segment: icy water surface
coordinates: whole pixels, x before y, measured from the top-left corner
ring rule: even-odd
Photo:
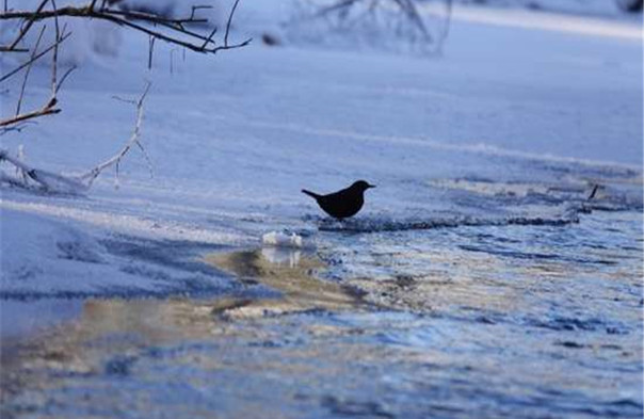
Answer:
[[[18,291],[2,295],[1,412],[3,418],[178,418],[281,418],[367,417],[372,418],[481,417],[588,418],[643,417],[642,309],[643,239],[641,174],[633,169],[592,165],[556,164],[496,180],[474,177],[399,180],[397,191],[416,195],[415,206],[408,200],[379,213],[371,213],[340,223],[312,214],[288,221],[271,221],[299,231],[313,248],[291,250],[266,246],[242,249],[183,241],[149,241],[116,235],[97,244],[131,272],[135,260],[138,273],[159,279],[158,293],[139,293],[126,289],[106,289],[104,295],[46,295]],[[236,226],[254,234],[267,228],[266,217],[251,217]],[[75,246],[65,246],[61,257],[73,259]],[[170,267],[175,276],[160,274]]]
[[[2,359],[2,417],[121,417],[125,418],[238,417],[642,417],[642,223],[640,211],[596,212],[582,215],[582,222],[562,225],[491,225],[361,233],[350,230],[323,232],[325,245],[316,253],[268,248],[205,254],[201,259],[224,275],[232,275],[252,292],[198,298],[47,300],[32,302],[7,301],[2,303],[4,329]],[[43,324],[19,325],[20,314],[26,306],[38,312]]]

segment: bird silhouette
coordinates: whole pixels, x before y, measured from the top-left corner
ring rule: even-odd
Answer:
[[[376,187],[363,180],[360,180],[353,183],[350,187],[331,194],[322,195],[303,189],[302,192],[310,196],[316,200],[321,209],[334,218],[341,220],[352,216],[358,213],[364,205],[364,193],[367,189]]]

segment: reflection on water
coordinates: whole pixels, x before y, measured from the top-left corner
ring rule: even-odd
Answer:
[[[185,341],[219,340],[223,337],[269,337],[266,332],[243,327],[230,322],[316,310],[359,310],[359,298],[344,287],[337,284],[320,281],[311,275],[324,266],[317,258],[297,250],[261,249],[262,250],[206,255],[204,261],[235,274],[241,281],[258,282],[276,292],[263,297],[244,298],[140,300],[58,300],[29,303],[3,302],[0,307],[4,325],[2,344],[2,400],[6,402],[27,391],[48,391],[50,384],[63,384],[60,377],[98,377],[127,369],[127,360],[153,348],[177,345],[181,347]],[[23,308],[41,307],[40,312],[43,316],[28,316],[29,325],[10,324],[13,318],[25,321]]]
[[[265,249],[205,255],[202,260],[235,275],[241,283],[264,286],[272,292],[236,298],[60,301],[38,312],[57,314],[55,322],[2,341],[2,417],[25,416],[40,418],[83,417],[167,418],[256,417],[458,417],[642,417],[642,248],[640,215],[624,213],[588,217],[583,224],[565,227],[475,227],[452,230],[360,235],[337,235],[324,238],[334,250],[327,266],[313,255],[294,250]],[[2,304],[2,313],[17,318],[21,308]]]
[[[225,254],[216,253],[206,256],[204,260],[220,269],[233,273],[243,281],[257,281],[271,289],[279,292],[279,298],[273,299],[264,299],[250,301],[242,307],[227,310],[227,314],[238,316],[264,314],[270,312],[274,314],[314,309],[338,310],[358,307],[359,301],[358,296],[346,287],[337,283],[321,281],[312,274],[324,266],[318,259],[308,255],[303,256],[301,250],[270,248],[264,248],[259,251],[237,252]]]
[[[286,265],[292,269],[299,266],[302,255],[302,251],[298,249],[294,249],[270,246],[272,247],[265,247],[261,249],[261,256],[270,263],[276,265]]]
[[[26,301],[5,300],[0,303],[0,341],[4,342],[6,347],[7,342],[26,336],[36,334],[39,330],[48,328],[60,323],[68,321],[77,317],[82,310],[82,304],[79,300],[71,303],[67,300],[52,299],[54,300]]]

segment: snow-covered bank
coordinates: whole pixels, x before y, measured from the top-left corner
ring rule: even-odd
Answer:
[[[154,239],[126,236],[124,228],[121,235],[114,234],[106,235],[100,223],[92,228],[87,223],[81,224],[63,215],[35,213],[18,208],[9,209],[5,206],[1,209],[0,240],[2,279],[0,283],[0,298],[26,300],[47,297],[64,298],[102,296],[140,297],[190,293],[202,293],[217,294],[235,292],[235,284],[224,274],[207,268],[195,259],[201,252],[222,248],[198,241],[194,236],[188,241],[170,241],[162,234]],[[136,227],[130,223],[132,235],[136,233]],[[146,234],[149,238],[154,230],[152,226]]]

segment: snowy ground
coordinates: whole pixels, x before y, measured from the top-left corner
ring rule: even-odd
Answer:
[[[118,190],[111,175],[101,177],[87,197],[41,196],[3,187],[0,201],[2,334],[11,366],[8,412],[34,411],[39,418],[96,414],[83,398],[97,396],[104,416],[124,416],[117,406],[131,402],[127,417],[138,417],[156,402],[178,391],[167,415],[201,415],[183,410],[185,403],[233,417],[258,410],[268,385],[277,392],[263,407],[290,416],[361,415],[387,417],[428,415],[463,416],[476,410],[486,416],[642,416],[641,304],[642,250],[642,20],[594,12],[589,16],[456,6],[449,38],[441,56],[422,57],[365,47],[351,49],[301,44],[264,47],[257,37],[265,30],[290,39],[275,22],[246,10],[246,31],[256,37],[253,46],[214,57],[186,56],[158,47],[153,71],[147,73],[147,40],[125,34],[118,59],[95,57],[72,76],[60,97],[64,113],[22,131],[1,136],[2,146],[14,152],[24,143],[28,163],[55,171],[80,172],[112,154],[129,137],[136,111],[112,96],[137,98],[148,79],[153,87],[146,104],[143,141],[154,165],[152,176],[143,157],[133,152],[122,167]],[[273,277],[252,282],[238,279],[263,275],[199,260],[206,254],[260,248],[262,234],[285,229],[300,233],[327,265],[316,280],[344,284],[363,296],[354,310],[306,300],[292,317],[270,317],[232,326],[209,323],[210,303],[193,302],[186,332],[179,327],[189,309],[172,299],[147,304],[138,297],[198,296],[209,301],[271,299],[282,290]],[[332,192],[362,177],[379,186],[368,195],[366,208],[355,221],[339,224],[327,221],[300,188]],[[33,360],[45,356],[39,336],[17,355],[11,351],[39,327],[60,324],[51,343],[91,348],[42,365]],[[246,365],[251,359],[269,369],[272,354],[257,347],[279,348],[280,363],[317,357],[323,366],[308,375],[323,384],[293,395],[310,365],[281,365],[261,375]],[[38,85],[27,93],[33,104],[48,91],[48,69],[33,69]],[[121,333],[140,336],[110,346],[93,341]],[[222,354],[223,371],[206,361],[224,345],[238,350]],[[178,370],[181,390],[148,382],[165,381]],[[16,96],[14,89],[2,95],[3,115]],[[149,315],[151,324],[126,326],[133,317]],[[224,390],[205,384],[213,379],[234,383]],[[305,311],[321,306],[331,314],[318,317]],[[356,377],[353,385],[328,376],[335,375]],[[188,361],[168,355],[174,348],[186,354]],[[364,309],[362,299],[387,311]],[[596,184],[601,186],[593,201],[586,200]],[[127,388],[111,394],[119,378]],[[364,351],[365,359],[339,354]],[[300,254],[276,260],[298,261]],[[433,402],[415,404],[429,394]],[[153,322],[171,318],[165,327]],[[479,355],[490,364],[477,365]]]

